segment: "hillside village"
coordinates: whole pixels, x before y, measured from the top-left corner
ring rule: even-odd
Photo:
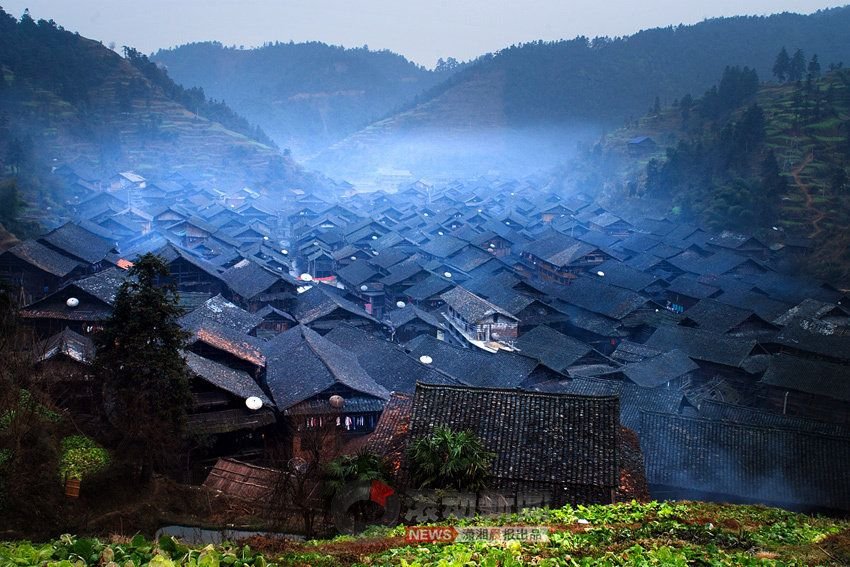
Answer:
[[[331,455],[355,454],[365,448],[393,463],[396,485],[405,485],[405,445],[438,425],[474,431],[495,454],[492,488],[517,494],[533,489],[545,495],[537,504],[586,504],[649,498],[682,498],[769,503],[803,510],[850,511],[850,393],[846,380],[850,355],[850,312],[846,290],[775,270],[797,251],[742,234],[714,233],[664,218],[637,217],[574,194],[559,194],[543,179],[508,180],[480,178],[438,185],[420,181],[400,186],[396,192],[359,193],[333,201],[303,188],[274,198],[246,188],[230,191],[205,188],[176,173],[155,182],[129,171],[98,179],[67,163],[52,172],[73,196],[74,217],[44,235],[17,243],[0,254],[0,274],[21,305],[20,316],[37,334],[38,363],[55,381],[61,405],[81,431],[94,435],[108,425],[88,369],[94,355],[93,337],[110,315],[119,288],[137,257],[151,251],[165,260],[185,311],[179,322],[189,337],[183,354],[192,375],[188,430],[212,440],[192,456],[180,481],[209,486],[238,497],[246,479],[276,463],[308,458],[304,438],[329,426],[335,431]]]

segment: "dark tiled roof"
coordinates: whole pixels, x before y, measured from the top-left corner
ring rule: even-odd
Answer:
[[[620,396],[624,383],[618,380],[605,379],[590,377],[578,377],[578,378],[559,380],[551,380],[535,384],[526,389],[546,393],[575,395],[580,396],[594,396],[601,397]]]
[[[420,247],[423,253],[439,258],[447,258],[455,254],[468,246],[467,242],[449,235],[437,236]]]
[[[649,483],[776,503],[795,504],[849,510],[850,506],[850,439],[775,428],[769,428],[654,413],[643,413],[642,418],[641,443],[646,459],[647,476]]]
[[[726,336],[696,329],[678,326],[658,328],[647,342],[647,346],[653,347],[666,351],[679,349],[692,359],[710,362],[739,368],[755,347],[755,341]]]
[[[511,313],[472,293],[463,288],[458,286],[442,294],[441,299],[469,323],[476,323],[495,314],[517,321]]]
[[[516,348],[524,355],[536,358],[549,367],[557,371],[561,372],[593,350],[591,346],[572,337],[563,334],[547,326],[540,325],[519,336],[515,343]]]
[[[391,310],[385,314],[385,319],[388,321],[392,328],[396,329],[414,320],[418,319],[435,328],[444,328],[444,324],[431,314],[418,308],[413,305],[406,305],[404,308]]]
[[[225,326],[208,319],[203,319],[186,328],[192,332],[189,343],[201,342],[222,351],[230,354],[239,359],[261,367],[265,365],[265,358],[262,353],[263,341],[231,327]]]
[[[846,366],[819,361],[799,358],[787,355],[780,354],[771,357],[768,368],[759,383],[784,390],[791,390],[834,399],[850,403],[850,366]]]
[[[713,296],[720,292],[719,288],[712,285],[701,282],[694,276],[690,275],[683,275],[672,280],[667,290],[668,293],[680,294],[690,298],[701,299],[708,298]]]
[[[430,276],[406,289],[404,293],[407,296],[415,300],[420,301],[427,299],[440,294],[451,288],[454,284],[444,278],[437,275],[430,275]]]
[[[604,273],[604,279],[606,283],[636,292],[643,290],[659,280],[657,277],[643,272],[637,269],[613,259],[606,261],[592,269],[592,273],[595,274],[600,271]]]
[[[67,328],[62,331],[41,342],[36,346],[35,351],[36,358],[39,362],[51,359],[58,355],[64,355],[78,362],[86,364],[90,364],[94,358],[95,352],[95,347],[93,341],[88,337],[79,334]]]
[[[742,323],[755,314],[751,311],[726,304],[710,299],[703,299],[685,311],[685,317],[697,324],[698,328],[709,331],[720,333],[725,333]]]
[[[417,359],[407,353],[398,345],[347,325],[340,325],[328,333],[325,337],[339,348],[356,356],[359,364],[375,381],[389,391],[413,393],[417,382],[436,384],[458,384],[463,383],[440,372],[434,367],[420,363]]]
[[[122,284],[128,279],[128,275],[127,271],[119,268],[109,268],[109,269],[99,272],[91,276],[77,280],[67,285],[73,285],[109,305],[113,305],[118,292]]]
[[[360,365],[352,353],[342,350],[335,344],[303,325],[299,325],[278,335],[265,344],[263,350],[267,359],[266,383],[279,409],[284,410],[320,394],[332,386],[340,384],[367,396],[386,400],[389,396],[389,392],[374,381]]]
[[[73,223],[67,223],[43,236],[38,240],[72,257],[88,263],[95,263],[104,259],[115,247],[114,243],[95,234]]]
[[[355,287],[378,276],[379,272],[375,269],[365,260],[357,260],[337,271],[337,275],[343,282]]]
[[[726,291],[716,298],[718,302],[753,311],[760,317],[766,321],[772,321],[788,311],[792,305],[772,299],[762,294],[750,291],[744,291],[739,289],[735,290]]]
[[[686,354],[679,350],[673,350],[651,358],[624,366],[621,370],[627,378],[642,387],[655,388],[698,369],[698,365],[691,360]]]
[[[620,422],[625,426],[639,433],[641,428],[641,412],[646,411],[670,414],[677,414],[683,402],[684,396],[682,392],[676,389],[642,387],[632,383],[625,382],[620,393]]]
[[[265,407],[273,407],[272,403],[260,387],[249,374],[243,371],[233,369],[227,366],[200,356],[192,352],[187,351],[182,353],[189,369],[195,376],[220,389],[241,398],[257,397],[261,399]]]
[[[3,253],[10,254],[37,268],[54,276],[61,277],[65,277],[76,269],[81,267],[80,263],[49,248],[34,240],[28,240],[20,243]]]
[[[533,241],[523,246],[523,251],[533,255],[549,263],[558,267],[563,267],[598,249],[596,246],[584,243],[561,233],[553,233],[543,238]]]
[[[496,453],[491,472],[497,483],[543,483],[563,486],[567,484],[613,487],[618,485],[618,470],[616,450],[619,405],[616,397],[588,397],[503,390],[442,386],[417,385],[409,435],[414,439],[430,434],[437,425],[447,426],[455,430],[471,430],[481,438],[488,449]]]
[[[242,297],[246,299],[250,299],[264,292],[282,279],[279,276],[256,263],[249,260],[242,260],[221,274],[221,279],[226,283],[229,288]]]
[[[550,285],[545,290],[561,301],[577,306],[591,312],[617,320],[621,320],[650,302],[648,298],[625,289],[606,284],[603,277],[594,276],[577,278],[570,286]]]
[[[258,325],[263,320],[259,313],[252,314],[248,312],[223,298],[220,294],[207,300],[200,306],[180,319],[181,325],[187,328],[194,328],[206,321],[212,321],[226,327],[231,328],[243,333],[247,333]]]
[[[310,289],[298,295],[296,307],[293,311],[293,316],[302,324],[310,324],[319,319],[332,313],[337,309],[341,309],[359,317],[378,323],[374,318],[363,309],[330,290],[326,290],[320,283]]]
[[[820,355],[831,359],[843,361],[850,361],[850,336],[834,334],[827,326],[824,332],[817,332],[818,326],[805,321],[798,325],[790,325],[784,328],[774,340],[779,344],[797,350]]]
[[[756,426],[781,428],[826,435],[850,437],[850,427],[843,425],[784,415],[757,408],[740,406],[714,400],[703,400],[699,407],[699,417],[715,420]]]
[[[432,359],[430,366],[454,378],[459,382],[481,387],[515,388],[524,383],[539,364],[536,359],[502,351],[493,354],[477,349],[455,347],[430,335],[420,335],[407,343],[405,348],[416,360],[425,355]]]

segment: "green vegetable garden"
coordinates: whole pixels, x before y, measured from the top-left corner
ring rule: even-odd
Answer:
[[[810,565],[843,566],[850,564],[850,522],[800,514],[759,506],[647,502],[570,508],[526,510],[519,514],[457,521],[454,525],[477,526],[545,525],[551,527],[548,543],[486,542],[414,545],[404,539],[404,527],[370,529],[358,536],[341,536],[334,539],[294,542],[255,537],[247,541],[197,547],[188,546],[168,536],[154,542],[139,535],[131,538],[113,536],[107,541],[65,535],[49,543],[12,542],[0,544],[0,566],[81,566],[98,565],[130,567],[155,566],[299,566],[326,567],[344,565],[440,566],[444,567],[537,565],[542,566],[806,566]]]

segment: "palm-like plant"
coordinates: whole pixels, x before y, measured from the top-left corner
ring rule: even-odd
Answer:
[[[467,431],[456,432],[446,426],[437,426],[431,434],[414,440],[409,449],[409,456],[411,480],[421,488],[454,489],[464,491],[476,491],[485,487],[493,459],[496,454],[487,450],[480,439],[474,433]]]

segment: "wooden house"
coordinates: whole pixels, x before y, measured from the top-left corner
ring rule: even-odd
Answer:
[[[554,506],[613,502],[619,481],[617,439],[619,424],[619,405],[617,397],[590,397],[497,389],[418,384],[414,398],[409,430],[411,441],[431,434],[436,426],[445,426],[457,431],[472,431],[482,440],[485,447],[496,455],[491,468],[490,488],[498,492],[513,494],[520,492],[545,492]]]
[[[442,294],[441,298],[445,303],[445,318],[450,332],[456,335],[458,339],[480,348],[494,352],[500,348],[510,347],[517,337],[519,320],[507,311],[459,286]]]
[[[267,360],[266,385],[278,409],[287,417],[292,441],[292,454],[296,456],[319,453],[319,458],[334,458],[347,438],[372,432],[390,393],[373,380],[359,364],[356,358],[307,327],[299,325],[271,339],[263,348]]]

